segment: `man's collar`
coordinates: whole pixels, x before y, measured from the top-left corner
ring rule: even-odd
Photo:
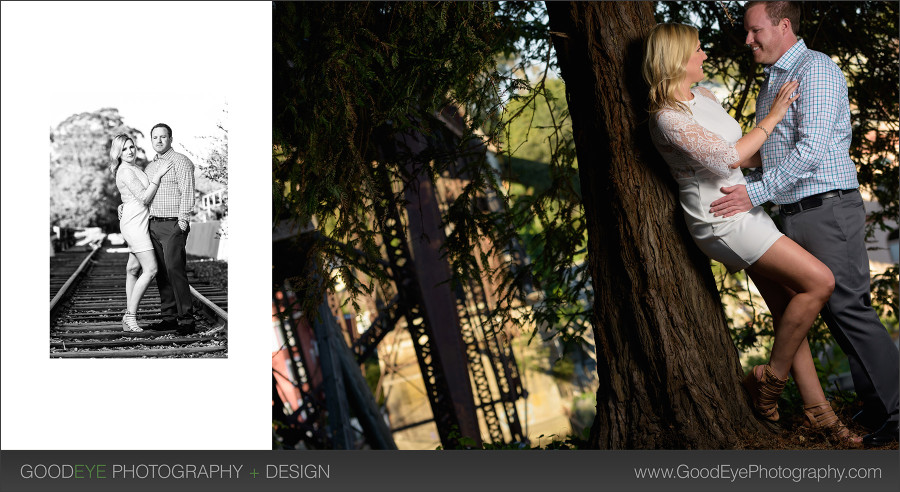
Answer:
[[[792,66],[799,60],[801,54],[807,50],[805,43],[802,39],[800,39],[793,45],[777,60],[775,64],[765,67],[764,70],[767,73],[774,67],[788,72]]]
[[[154,160],[158,159],[159,158],[164,158],[171,157],[171,154],[174,153],[174,150],[171,146],[165,153],[161,154],[157,154],[156,158]]]

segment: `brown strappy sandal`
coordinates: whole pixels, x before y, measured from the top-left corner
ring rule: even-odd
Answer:
[[[820,429],[829,431],[837,438],[850,444],[856,445],[861,443],[861,438],[855,434],[851,433],[849,430],[839,419],[828,401],[803,406],[806,421],[802,426],[811,429]]]
[[[753,407],[756,413],[768,420],[776,423],[780,417],[777,410],[777,401],[788,379],[779,379],[771,367],[767,364],[760,366],[754,366],[741,383],[751,398]],[[758,377],[756,372],[757,368],[762,368],[762,377]]]

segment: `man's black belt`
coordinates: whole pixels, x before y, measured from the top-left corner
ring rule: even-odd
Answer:
[[[858,192],[858,189],[851,189],[847,190],[834,190],[813,195],[812,195],[794,203],[779,205],[779,210],[781,214],[789,216],[800,212],[821,206],[825,199],[836,197],[855,192]]]
[[[175,221],[179,219],[176,217],[160,217],[152,216],[148,219],[151,221]]]

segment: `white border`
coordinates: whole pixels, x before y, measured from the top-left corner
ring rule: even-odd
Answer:
[[[271,4],[267,2],[222,3],[2,2],[2,234],[2,342],[2,396],[0,446],[4,449],[271,449],[270,345],[271,341],[271,191]],[[50,360],[48,344],[48,165],[49,95],[62,91],[76,80],[95,80],[97,90],[105,90],[116,76],[128,72],[114,60],[133,60],[136,90],[149,90],[143,78],[163,56],[169,72],[181,73],[227,97],[229,108],[230,215],[229,266],[229,359],[165,360]],[[178,92],[177,79],[167,89]]]

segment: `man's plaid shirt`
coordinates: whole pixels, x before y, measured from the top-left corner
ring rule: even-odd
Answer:
[[[194,203],[194,166],[191,160],[184,155],[176,152],[172,148],[149,163],[145,171],[149,175],[153,175],[162,159],[173,161],[173,168],[163,176],[158,189],[150,207],[150,215],[156,217],[175,217],[188,223]]]
[[[756,118],[758,123],[766,116],[779,89],[787,81],[798,80],[800,97],[788,109],[785,117],[776,127],[761,149],[762,168],[747,175],[747,191],[752,203],[758,205],[770,201],[776,204],[794,203],[808,196],[837,189],[852,189],[858,187],[856,168],[849,156],[851,128],[847,83],[839,67],[825,54],[807,49],[803,40],[799,40],[774,64],[765,68],[766,79],[762,86],[758,97]]]

